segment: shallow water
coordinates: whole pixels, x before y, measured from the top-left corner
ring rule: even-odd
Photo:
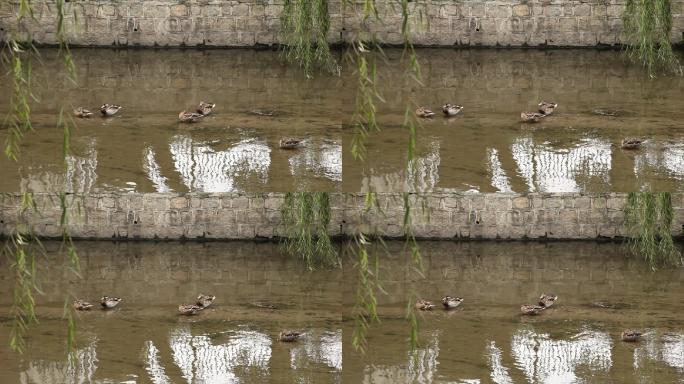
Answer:
[[[33,105],[35,131],[27,136],[19,165],[0,158],[0,191],[52,191],[67,188],[74,191],[289,191],[293,190],[350,191],[448,190],[465,191],[583,191],[684,190],[684,111],[680,106],[684,93],[684,78],[663,76],[650,80],[639,67],[626,62],[621,52],[590,50],[472,50],[420,49],[424,87],[405,79],[400,50],[388,50],[389,63],[380,65],[378,89],[388,103],[379,106],[378,117],[383,131],[371,136],[366,163],[353,160],[351,151],[356,83],[351,66],[344,64],[341,77],[319,75],[308,81],[297,67],[284,65],[276,52],[243,50],[138,50],[74,49],[80,86],[71,83],[57,72],[61,65],[54,50],[44,50],[43,65],[35,65],[33,93],[40,101]],[[438,109],[445,102],[463,104],[463,113],[452,119],[436,118],[422,122],[417,143],[415,172],[405,173],[407,132],[402,126],[406,102]],[[68,159],[66,172],[61,160],[62,131],[56,128],[58,110],[84,106],[94,110],[105,101],[124,105],[119,117],[79,119],[72,138],[72,156]],[[190,125],[177,123],[177,112],[191,108],[202,99],[217,103],[216,113],[201,123]],[[554,100],[560,104],[556,112],[539,124],[523,124],[518,121],[521,110],[533,110],[540,99]],[[650,139],[640,151],[623,151],[618,144],[626,136],[638,136]],[[278,150],[278,140],[289,135],[306,139],[305,147],[294,151]],[[9,111],[9,93],[0,94],[0,114]],[[0,140],[6,139],[7,126],[1,125]],[[614,117],[596,114],[597,110],[617,113]]]
[[[578,383],[588,382],[633,383],[684,383],[684,307],[684,269],[651,271],[640,261],[628,257],[625,248],[614,243],[421,242],[426,277],[416,275],[401,242],[388,242],[388,254],[383,253],[380,274],[385,294],[378,295],[382,323],[371,328],[366,356],[355,353],[351,346],[355,277],[349,258],[342,270],[306,272],[299,261],[284,256],[276,245],[268,243],[141,243],[78,242],[83,277],[80,281],[62,267],[63,259],[57,255],[58,244],[47,242],[48,257],[39,261],[44,295],[38,297],[40,324],[29,332],[27,353],[22,357],[9,352],[6,342],[0,345],[0,382],[60,383],[65,382],[268,382],[279,383],[304,382],[395,383],[399,382],[516,383]],[[65,324],[60,318],[66,292],[94,301],[103,294],[123,296],[121,308],[106,312],[98,309],[78,314],[78,361],[67,361],[64,354]],[[412,355],[408,349],[409,326],[404,318],[407,299],[417,296],[436,301],[445,294],[464,297],[463,307],[453,311],[420,312],[420,346]],[[199,291],[218,295],[214,306],[196,317],[177,316],[176,304],[190,301]],[[558,303],[538,317],[520,317],[519,304],[531,303],[542,292],[555,292],[559,297]],[[11,296],[11,276],[5,259],[0,262],[0,313],[8,313]],[[276,334],[285,327],[307,331],[301,342],[287,344],[276,341]],[[641,343],[629,344],[619,341],[619,333],[627,327],[648,331]],[[8,340],[8,317],[0,319],[0,340]],[[614,310],[591,306],[595,301],[607,301],[615,306]]]

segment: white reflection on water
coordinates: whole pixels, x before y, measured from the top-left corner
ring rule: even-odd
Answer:
[[[319,145],[307,145],[292,153],[289,158],[290,172],[294,177],[308,171],[312,172],[315,176],[326,178],[333,181],[342,182],[342,144],[338,141],[324,141]]]
[[[661,361],[667,365],[676,369],[684,375],[684,334],[668,333],[663,335],[660,339],[650,335],[646,335],[640,347],[636,348],[634,352],[634,360],[633,364],[635,369],[647,365],[646,360],[657,361]]]
[[[216,151],[206,143],[193,141],[191,137],[186,135],[177,135],[172,138],[169,147],[176,169],[180,174],[183,182],[187,187],[189,191],[210,192],[226,192],[239,190],[235,179],[240,176],[244,177],[255,175],[264,185],[268,178],[268,170],[271,163],[270,154],[271,150],[265,141],[251,138],[241,140],[224,151]]]
[[[391,383],[431,383],[435,380],[439,362],[439,356],[440,352],[439,341],[440,331],[434,331],[428,336],[429,342],[421,348],[416,348],[413,352],[409,351],[406,356],[407,358],[406,365],[386,365],[388,366],[368,364],[364,367],[364,383],[376,383],[380,384]]]
[[[146,341],[144,351],[145,368],[148,373],[150,380],[155,384],[162,384],[171,383],[171,381],[165,372],[165,370],[162,364],[158,348],[150,341]]]
[[[498,190],[496,192],[512,192],[512,189],[510,185],[509,179],[504,170],[500,161],[498,151],[493,148],[488,148],[487,151],[488,165],[489,171],[491,175],[491,185]]]
[[[20,374],[20,383],[39,383],[43,384],[58,383],[72,383],[76,384],[87,383],[91,383],[96,370],[98,361],[96,352],[97,340],[92,340],[86,347],[77,349],[74,356],[65,361],[30,360],[28,364],[28,368]]]
[[[573,383],[577,381],[576,370],[580,365],[595,370],[608,371],[612,365],[611,353],[612,343],[609,333],[587,330],[579,333],[568,340],[554,340],[547,334],[539,334],[530,330],[521,329],[513,335],[511,346],[513,356],[519,369],[523,371],[529,382],[535,382]]]
[[[511,147],[512,154],[517,165],[519,174],[526,182],[529,192],[577,192],[584,189],[578,182],[577,178],[598,177],[607,186],[610,180],[609,176],[612,160],[612,152],[611,143],[605,139],[591,138],[583,139],[581,144],[575,147],[559,149],[543,144],[534,144],[532,137],[517,138]]]
[[[184,379],[188,382],[200,382],[225,383],[238,381],[234,371],[235,367],[256,367],[264,376],[268,371],[268,364],[271,358],[272,350],[272,342],[269,336],[261,332],[249,330],[237,330],[229,333],[229,341],[215,346],[207,335],[192,336],[188,328],[180,328],[173,331],[168,339],[173,355],[174,361],[181,371]]]
[[[648,145],[646,149],[635,156],[634,165],[634,171],[636,175],[642,174],[646,170],[650,168],[654,170],[659,174],[665,173],[677,179],[684,179],[684,142],[682,142],[653,150],[649,150]]]
[[[386,192],[397,191],[428,192],[434,190],[439,181],[439,166],[441,161],[440,154],[440,140],[434,140],[430,143],[429,150],[421,156],[416,156],[411,166],[398,171],[383,173],[381,169],[371,167],[369,170],[370,174],[362,179],[362,191],[379,191]],[[396,164],[391,164],[393,170]]]
[[[20,184],[20,191],[25,192],[60,192],[65,191],[75,193],[89,193],[93,188],[97,179],[97,169],[98,163],[96,145],[97,142],[95,138],[89,138],[86,144],[84,153],[80,156],[72,154],[68,155],[65,160],[66,164],[66,169],[63,173],[46,170],[42,172],[38,166],[36,172],[33,168],[29,168],[28,176],[22,178]]]
[[[160,193],[171,192],[171,188],[167,184],[167,178],[163,176],[161,169],[156,160],[156,153],[152,147],[148,147],[144,150],[143,157],[143,169],[147,174],[149,179],[152,183],[154,187],[156,192]]]
[[[342,329],[330,332],[325,332],[318,338],[312,333],[306,335],[301,339],[299,343],[290,350],[290,366],[295,370],[307,367],[312,363],[323,364],[333,369],[338,371],[342,370]]]
[[[503,364],[503,358],[502,360],[503,352],[496,345],[494,341],[490,341],[489,345],[486,348],[486,356],[488,357],[491,370],[490,376],[493,382],[497,384],[514,384],[509,374],[509,370]]]

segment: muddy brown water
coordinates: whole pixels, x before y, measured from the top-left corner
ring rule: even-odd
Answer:
[[[621,52],[590,50],[478,50],[418,49],[422,67],[423,87],[406,79],[398,50],[387,50],[388,62],[380,65],[378,89],[387,103],[379,105],[378,116],[382,131],[371,136],[366,162],[355,161],[351,155],[356,83],[351,66],[345,63],[340,77],[319,75],[308,81],[297,67],[284,65],[276,52],[243,50],[138,50],[74,49],[79,86],[61,76],[55,50],[46,49],[33,71],[33,93],[39,101],[32,104],[35,131],[26,136],[19,164],[0,158],[0,191],[51,191],[67,189],[83,192],[108,191],[336,191],[538,191],[630,191],[642,189],[684,191],[684,108],[684,77],[663,76],[650,80],[641,68],[626,61]],[[415,171],[406,173],[407,130],[402,127],[406,102],[438,109],[445,101],[465,106],[457,118],[424,120],[418,134]],[[123,104],[123,109],[118,117],[79,119],[72,138],[72,153],[65,172],[62,160],[62,131],[56,127],[58,109],[84,106],[94,110],[104,102]],[[178,111],[194,107],[202,99],[217,103],[216,113],[199,124],[188,125],[177,123]],[[556,113],[537,124],[520,124],[519,112],[533,109],[542,98],[560,103]],[[278,150],[277,141],[286,135],[307,139],[303,148],[294,151]],[[620,140],[631,135],[649,139],[640,151],[626,151],[619,148]],[[10,94],[0,93],[0,113],[8,113]],[[8,135],[5,121],[0,127],[0,141]],[[2,73],[1,81],[8,84],[9,78]]]
[[[279,383],[406,383],[684,383],[684,269],[650,271],[641,261],[628,257],[628,251],[620,244],[583,242],[544,243],[532,242],[421,242],[425,277],[416,274],[402,242],[389,242],[381,257],[380,276],[385,294],[378,294],[378,308],[382,323],[371,327],[365,356],[350,347],[354,325],[352,314],[357,275],[348,257],[341,270],[307,272],[298,260],[285,256],[277,245],[270,243],[228,242],[199,243],[78,242],[83,278],[79,279],[64,268],[58,243],[47,242],[48,255],[37,262],[44,294],[37,297],[39,324],[28,332],[26,353],[22,356],[11,353],[6,342],[0,343],[0,383],[49,383],[80,382],[197,383],[268,382]],[[94,301],[103,294],[123,296],[121,307],[112,311],[95,310],[78,313],[78,360],[68,361],[65,355],[65,323],[60,319],[66,293]],[[408,349],[409,327],[404,318],[407,300],[417,297],[438,301],[445,294],[464,297],[464,304],[458,310],[420,312],[420,346],[413,353]],[[12,279],[6,258],[0,261],[0,340],[8,340]],[[189,301],[200,292],[217,294],[216,305],[194,317],[177,316],[176,305]],[[552,292],[560,296],[557,304],[537,317],[520,317],[519,304],[532,303],[541,292]],[[283,327],[307,332],[298,343],[279,343],[275,338]],[[619,333],[627,327],[647,331],[642,342],[631,344],[619,341]],[[599,300],[616,305],[614,309],[598,308],[591,304]]]

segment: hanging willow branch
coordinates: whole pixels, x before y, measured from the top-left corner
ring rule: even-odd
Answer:
[[[654,193],[650,192],[630,192],[628,197],[625,209],[626,225],[630,233],[630,243],[633,253],[644,258],[654,270],[658,266],[681,264],[682,258],[673,241],[671,230],[673,215],[672,209],[671,194],[667,192]]]
[[[330,73],[339,74],[340,68],[331,53],[327,39],[327,35],[330,27],[330,18],[327,0],[286,0],[281,17],[282,32],[284,40],[283,54],[288,61],[298,63],[304,70],[307,77],[311,77],[314,69],[321,69]]]
[[[682,68],[672,48],[670,37],[672,26],[672,14],[669,0],[627,0],[623,14],[624,29],[627,40],[627,51],[632,59],[641,63],[652,77],[660,70],[682,74]]]
[[[325,192],[298,192],[296,193],[287,193],[281,210],[286,234],[284,244],[288,253],[303,259],[308,269],[312,270],[321,265],[329,267],[340,267],[340,261],[339,255],[332,243],[328,231],[328,226],[330,219],[329,193]]]

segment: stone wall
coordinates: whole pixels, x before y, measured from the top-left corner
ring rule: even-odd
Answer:
[[[283,235],[280,210],[284,195],[279,193],[259,194],[111,194],[67,195],[69,232],[77,238],[122,238],[167,239],[190,238],[235,239],[273,238]],[[512,194],[446,194],[432,193],[424,195],[409,195],[413,206],[412,219],[414,233],[421,238],[449,239],[454,238],[516,239],[533,238],[578,239],[612,238],[625,235],[623,206],[626,200],[626,194],[585,195],[569,193],[516,195]],[[368,211],[364,208],[365,196],[361,194],[332,193],[331,198],[331,214],[330,233],[334,235],[351,235],[360,229],[364,231],[376,231],[390,237],[401,236],[404,213],[402,194],[378,194],[377,208]],[[4,194],[0,202],[0,233],[7,235],[28,221],[40,236],[57,237],[61,235],[59,223],[61,215],[60,200],[52,194],[34,194],[37,209],[21,212],[21,195]],[[684,228],[684,194],[674,194],[673,199],[674,214],[673,235],[682,236]]]
[[[65,4],[65,24],[69,40],[72,44],[89,46],[128,45],[155,46],[249,46],[279,43],[280,15],[283,8],[283,0],[177,0],[73,0]],[[523,45],[578,46],[611,45],[621,43],[621,15],[625,0],[427,0],[411,3],[412,18],[411,22],[412,40],[419,45],[450,46],[454,45],[517,46]],[[361,31],[375,33],[380,40],[387,43],[401,43],[401,13],[395,0],[377,0],[378,10],[383,22],[361,22],[361,17],[349,5],[343,6],[344,0],[329,0],[331,26],[329,37],[330,42],[348,42]],[[0,38],[7,39],[10,35],[21,38],[32,37],[37,43],[56,44],[56,2],[41,0],[33,1],[35,21],[28,19],[18,24],[16,20],[18,1],[0,2]],[[678,43],[684,39],[684,0],[672,0],[673,22],[672,41]]]

